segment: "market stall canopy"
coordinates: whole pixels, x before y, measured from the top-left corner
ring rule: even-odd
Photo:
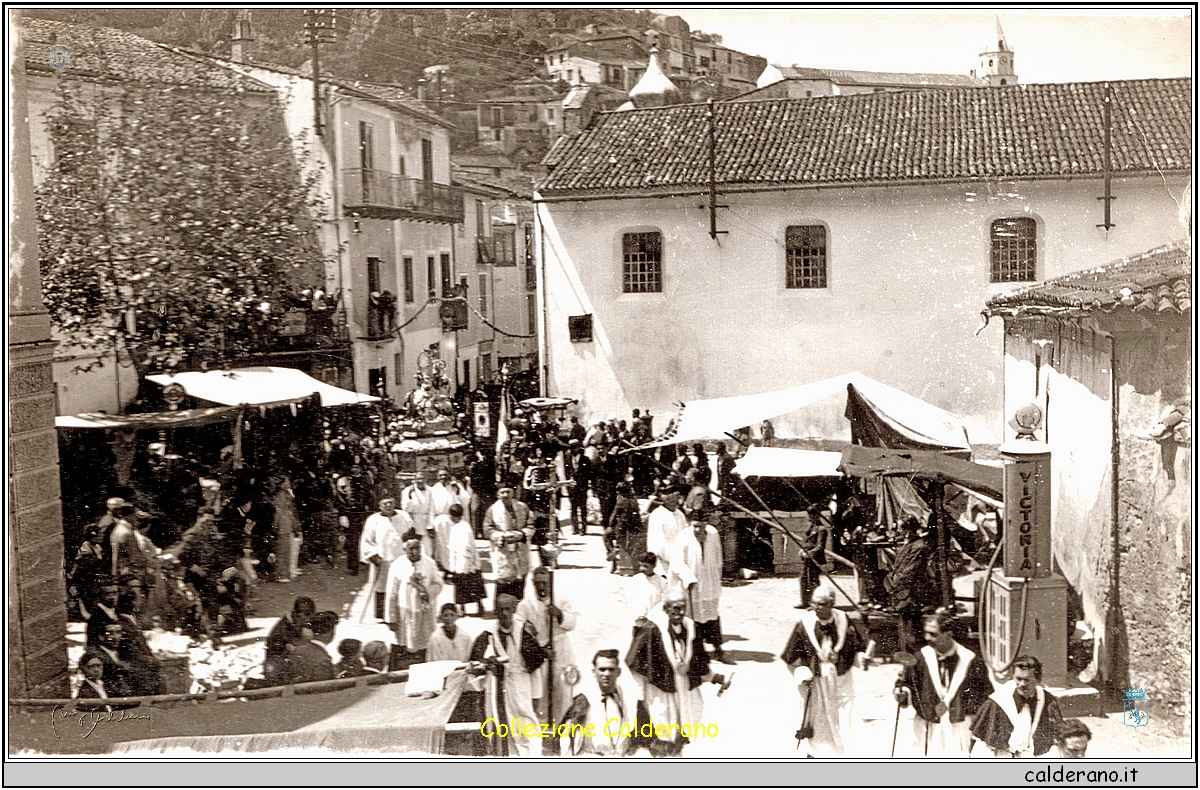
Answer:
[[[842,453],[785,448],[751,446],[741,459],[737,460],[734,471],[742,477],[842,477],[839,467],[842,459]]]
[[[540,410],[558,408],[562,408],[577,403],[577,399],[565,397],[535,397],[523,400],[519,402],[519,406]]]
[[[867,403],[878,418],[896,434],[927,446],[970,451],[966,430],[961,421],[952,414],[858,372],[854,372],[812,383],[768,393],[691,401],[685,404],[674,426],[660,438],[642,447],[646,448],[722,437],[738,429],[786,414],[845,391]]]
[[[846,475],[855,477],[888,476],[901,476],[909,478],[942,479],[996,500],[1003,500],[1003,468],[975,463],[935,451],[899,450],[852,445],[842,450],[840,468]]]
[[[232,422],[237,416],[238,408],[231,406],[126,415],[113,415],[102,413],[84,413],[72,416],[56,416],[56,428],[81,428],[128,430],[181,428],[203,426],[221,422]]]
[[[226,370],[150,375],[148,379],[163,386],[175,383],[181,385],[190,396],[226,405],[252,404],[261,405],[299,401],[316,393],[321,396],[322,405],[326,407],[377,402],[379,398],[339,388],[317,380],[299,370],[281,367],[262,366]]]

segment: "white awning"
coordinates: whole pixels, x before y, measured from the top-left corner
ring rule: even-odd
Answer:
[[[839,452],[814,451],[798,449],[753,446],[748,448],[746,454],[736,462],[734,471],[743,478],[755,476],[770,477],[839,477],[843,475],[838,469],[843,455]]]
[[[278,367],[262,366],[227,370],[149,375],[147,379],[164,386],[173,383],[181,385],[190,396],[226,405],[250,404],[259,405],[290,402],[308,397],[315,393],[320,394],[323,407],[377,402],[379,398],[339,388],[317,380],[297,369]]]
[[[887,414],[893,426],[906,435],[919,438],[930,443],[970,450],[965,429],[960,419],[937,407],[858,372],[854,372],[783,390],[759,394],[690,401],[685,404],[673,429],[644,448],[710,439],[722,438],[736,430],[778,417],[837,394],[845,394],[847,385],[852,384],[879,410]]]

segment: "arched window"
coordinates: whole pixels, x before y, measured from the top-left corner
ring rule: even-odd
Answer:
[[[1026,217],[996,219],[991,226],[991,283],[1016,282],[1028,282],[1036,280],[1037,247],[1037,224],[1034,219]]]

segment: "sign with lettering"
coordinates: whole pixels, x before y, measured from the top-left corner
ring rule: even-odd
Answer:
[[[1011,577],[1039,578],[1051,575],[1051,518],[1050,453],[1007,453],[1003,447],[1001,451],[1004,461],[1004,575]]]

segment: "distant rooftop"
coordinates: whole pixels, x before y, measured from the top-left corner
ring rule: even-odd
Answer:
[[[926,73],[878,72],[870,71],[826,69],[791,66],[778,68],[785,79],[827,80],[840,85],[875,86],[899,86],[978,87],[986,84],[985,80],[967,75]]]
[[[58,73],[51,61],[51,49],[57,46],[67,50],[67,63],[60,72],[91,80],[174,84],[222,90],[242,90],[259,93],[271,93],[274,89],[264,83],[216,64],[212,59],[201,57],[116,29],[25,17],[21,22],[26,32],[24,43],[27,70],[32,73]]]

